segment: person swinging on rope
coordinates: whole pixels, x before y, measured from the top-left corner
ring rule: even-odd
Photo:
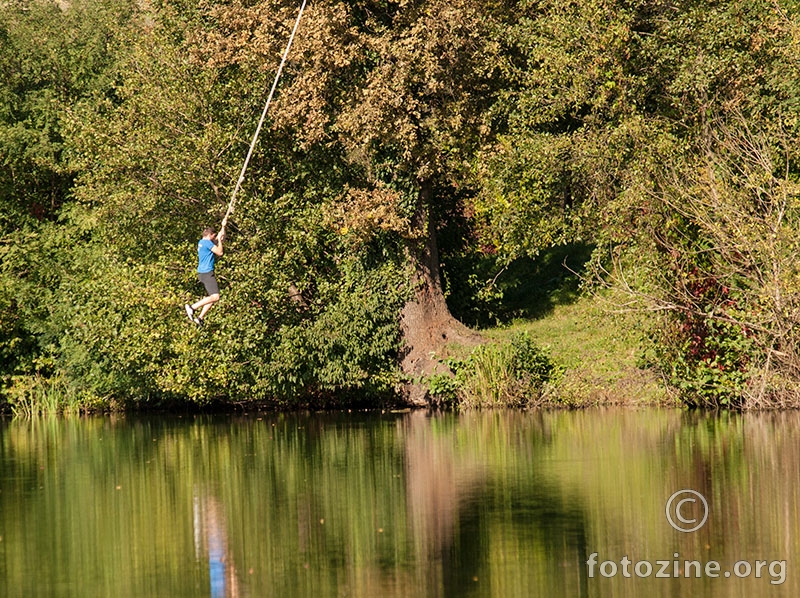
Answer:
[[[198,325],[202,325],[204,317],[208,311],[220,298],[218,285],[214,273],[215,258],[223,255],[223,249],[222,242],[225,235],[225,227],[228,217],[233,211],[237,194],[244,179],[247,168],[273,96],[295,35],[298,29],[303,12],[306,6],[307,0],[303,0],[296,20],[280,63],[267,99],[230,201],[218,236],[213,228],[204,229],[202,238],[198,244],[198,277],[205,287],[207,296],[191,305],[185,303],[185,311],[190,321]],[[196,311],[201,308],[199,316],[195,316]]]
[[[185,304],[185,311],[190,321],[198,325],[202,325],[207,311],[220,299],[219,288],[214,272],[215,259],[223,255],[223,241],[225,234],[225,228],[224,223],[218,235],[213,227],[205,227],[201,240],[198,243],[198,266],[197,271],[200,282],[204,285],[207,294],[208,295],[191,305]],[[199,316],[194,315],[198,309],[201,309]]]

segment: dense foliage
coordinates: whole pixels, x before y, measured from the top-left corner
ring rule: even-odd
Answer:
[[[18,404],[53,386],[78,404],[265,399],[287,404],[393,397],[403,379],[401,309],[421,292],[420,273],[443,278],[452,311],[470,324],[488,324],[513,312],[507,307],[508,273],[560,245],[593,246],[596,280],[626,292],[634,308],[659,313],[648,357],[690,405],[752,407],[790,404],[800,382],[797,183],[800,104],[797,4],[792,0],[703,1],[683,0],[368,0],[311,2],[235,211],[219,270],[224,296],[202,329],[188,325],[181,306],[202,293],[194,274],[194,245],[204,225],[219,223],[297,8],[286,0],[240,0],[214,2],[107,0],[11,0],[0,9],[0,370],[5,398]],[[447,386],[447,372],[434,381]]]

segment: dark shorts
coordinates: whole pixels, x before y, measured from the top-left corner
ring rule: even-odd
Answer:
[[[202,273],[198,273],[198,277],[201,283],[204,285],[207,295],[219,294],[219,287],[213,271],[212,272]]]

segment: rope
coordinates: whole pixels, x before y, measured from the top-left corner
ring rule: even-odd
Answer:
[[[225,215],[222,221],[221,228],[224,229],[227,223],[229,217],[233,211],[237,195],[245,178],[245,174],[269,107],[271,102],[291,46],[300,22],[301,17],[305,8],[307,0],[303,0],[296,20],[273,83],[264,107],[240,174],[235,187]]]

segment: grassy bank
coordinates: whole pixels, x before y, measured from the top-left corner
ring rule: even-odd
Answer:
[[[636,315],[614,313],[608,298],[603,296],[578,296],[562,302],[556,300],[549,311],[536,319],[518,319],[508,325],[483,331],[484,336],[498,343],[505,343],[516,334],[526,333],[539,345],[547,349],[554,362],[564,371],[548,391],[552,402],[572,406],[605,404],[646,405],[675,403],[654,370],[640,369],[644,333],[643,324]]]
[[[502,301],[484,310],[486,318],[476,317],[474,312],[463,310],[458,316],[479,326],[481,334],[489,343],[478,351],[463,347],[449,347],[443,357],[448,363],[480,360],[486,371],[483,378],[494,378],[497,385],[502,386],[514,340],[523,337],[536,346],[542,348],[555,367],[549,381],[540,388],[540,396],[531,399],[526,406],[546,404],[571,407],[614,404],[635,405],[675,404],[675,400],[654,370],[641,368],[649,324],[643,314],[621,313],[611,291],[582,292],[579,272],[585,272],[594,247],[586,244],[568,244],[544,252],[535,259],[522,258],[507,266],[495,280]],[[521,404],[517,396],[507,401],[497,399],[510,390],[496,389],[493,400],[483,402],[483,406]],[[494,317],[503,324],[486,327],[488,317]],[[473,399],[465,399],[462,384],[461,403],[469,406]],[[472,378],[467,385],[483,381]]]
[[[640,367],[644,343],[644,325],[636,315],[615,313],[604,296],[580,296],[563,303],[556,302],[548,311],[533,319],[517,319],[505,325],[485,329],[480,332],[489,342],[479,348],[451,347],[443,358],[449,364],[456,364],[456,388],[447,388],[443,380],[435,380],[433,390],[453,390],[459,396],[454,400],[464,407],[529,406],[556,406],[572,408],[599,405],[651,406],[677,403],[654,370]],[[516,354],[513,348],[522,337],[540,349],[554,366],[547,374],[548,382],[532,386],[518,385],[511,371]],[[471,372],[465,377],[459,374],[465,363]],[[535,367],[537,376],[543,370],[540,365]]]

